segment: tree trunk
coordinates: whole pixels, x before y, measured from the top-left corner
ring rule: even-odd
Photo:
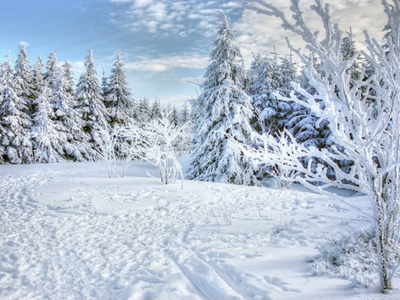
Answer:
[[[387,291],[392,289],[391,280],[389,274],[387,249],[388,245],[385,238],[388,233],[386,232],[384,208],[381,206],[385,204],[381,200],[379,195],[377,193],[376,186],[375,189],[374,201],[376,208],[376,215],[377,221],[376,235],[377,251],[380,280],[382,291]]]

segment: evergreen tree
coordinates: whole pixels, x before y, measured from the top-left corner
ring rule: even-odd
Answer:
[[[34,116],[32,130],[32,136],[34,144],[34,161],[41,163],[52,163],[59,162],[63,160],[64,147],[66,138],[65,132],[59,130],[55,121],[54,120],[56,117],[53,108],[50,104],[50,99],[53,93],[49,87],[45,86],[39,95],[36,102],[36,109]]]
[[[148,123],[149,122],[151,118],[150,103],[148,98],[144,98],[140,100],[139,103],[138,113],[136,118],[140,124]]]
[[[151,107],[150,114],[150,118],[151,120],[160,119],[161,117],[161,111],[162,113],[161,105],[159,100],[155,99]]]
[[[250,68],[248,77],[247,92],[251,98],[255,111],[255,115],[251,121],[253,127],[260,133],[264,131],[275,132],[279,130],[278,123],[278,101],[274,93],[279,89],[279,69],[278,58],[276,55],[272,58],[267,56],[263,57],[259,54],[258,54],[253,57],[253,61]]]
[[[188,103],[186,102],[185,102],[180,112],[179,113],[179,125],[181,126],[190,122],[191,120],[191,114]]]
[[[170,123],[174,126],[178,126],[179,124],[179,117],[178,110],[177,110],[175,105],[174,105],[169,115]]]
[[[102,80],[101,85],[103,94],[103,98],[106,99],[108,95],[108,90],[109,86],[108,81],[108,77],[106,77],[104,69],[103,68],[102,76]]]
[[[240,146],[253,143],[252,136],[252,129],[248,121],[252,115],[250,99],[244,91],[245,77],[245,72],[242,58],[239,48],[233,43],[234,31],[229,27],[225,14],[220,19],[220,24],[210,57],[211,63],[207,69],[202,86],[202,92],[194,102],[195,109],[194,128],[196,135],[193,158],[188,176],[192,179],[250,185],[257,183],[254,173],[253,162],[244,156]]]
[[[85,60],[86,71],[80,77],[76,90],[75,96],[76,104],[76,108],[79,112],[81,120],[84,122],[83,127],[84,132],[90,136],[91,143],[94,143],[95,132],[96,128],[100,127],[107,128],[109,118],[103,101],[102,90],[98,80],[93,57],[93,51],[89,50]]]
[[[73,96],[73,89],[71,85],[72,73],[72,68],[68,63],[66,67],[61,67],[57,60],[57,56],[54,52],[49,58],[49,62],[47,64],[48,69],[47,70],[45,83],[50,92],[48,99],[53,110],[54,114],[51,114],[50,117],[55,123],[58,131],[60,135],[59,140],[61,146],[57,148],[57,151],[62,158],[69,160],[76,160],[80,161],[92,158],[91,157],[88,144],[88,137],[82,130],[83,124],[78,112],[74,109],[75,103]]]
[[[136,104],[132,96],[132,94],[128,85],[126,76],[123,68],[124,66],[121,55],[118,54],[110,75],[108,79],[108,87],[106,91],[107,95],[105,99],[105,103],[110,120],[110,124],[113,128],[117,125],[122,125],[127,124],[131,121],[134,116],[134,111],[136,108]]]
[[[32,102],[35,98],[35,95],[33,83],[33,77],[31,71],[25,44],[21,43],[19,47],[19,51],[18,58],[15,65],[15,81],[18,86],[19,93],[18,96],[21,97],[21,101],[25,101],[28,111],[25,112],[31,115],[32,107]]]
[[[37,60],[33,67],[32,72],[32,81],[34,96],[35,100],[38,97],[41,92],[44,85],[44,80],[43,67],[44,67],[42,59],[40,55],[39,55]],[[34,106],[32,111],[36,111]],[[34,104],[33,106],[36,104],[32,103]]]
[[[66,60],[62,66],[63,72],[63,76],[65,88],[65,92],[69,94],[71,97],[71,99],[74,99],[75,92],[74,87],[75,86],[74,79],[73,67],[71,63],[67,60]]]
[[[278,94],[288,96],[293,89],[290,83],[296,80],[296,67],[289,57],[280,58],[276,53],[272,58],[268,57],[261,57],[259,54],[254,57],[249,74],[249,80],[247,90],[248,94],[252,97],[252,102],[255,108],[256,118],[252,120],[253,127],[259,132],[263,132],[276,133],[283,130],[287,125],[289,115],[293,109],[291,103],[280,100]]]
[[[32,162],[32,145],[30,140],[29,129],[31,125],[31,117],[27,114],[28,110],[26,101],[21,97],[17,96],[22,94],[20,86],[15,80],[15,71],[11,63],[11,58],[9,57],[8,63],[3,64],[2,73],[0,76],[1,83],[0,84],[0,121],[1,139],[0,143],[2,147],[2,151],[4,156],[4,160],[13,164],[30,163]]]

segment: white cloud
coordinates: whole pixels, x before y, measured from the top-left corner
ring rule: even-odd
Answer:
[[[144,57],[140,60],[133,62],[126,63],[125,66],[128,69],[139,71],[143,71],[162,72],[170,70],[174,68],[200,69],[206,68],[209,62],[207,57],[202,56],[197,54],[191,54],[187,55],[176,55],[168,56],[157,58],[150,58]]]
[[[279,54],[287,54],[289,50],[285,38],[287,36],[295,47],[304,49],[304,45],[301,39],[290,32],[283,29],[278,19],[259,14],[245,9],[240,19],[232,25],[237,31],[237,42],[240,47],[247,65],[252,61],[252,53],[259,53],[263,55],[267,55],[274,51],[274,47]],[[383,10],[379,0],[345,0],[341,1],[331,1],[331,8],[332,22],[338,23],[340,28],[344,31],[349,31],[350,26],[357,42],[357,46],[360,47],[364,38],[363,30],[367,29],[371,35],[377,37],[378,41],[382,36],[382,30],[384,23]],[[308,8],[315,2],[312,0],[302,0],[300,4],[304,13],[304,18],[314,31],[322,30],[322,24],[320,23],[317,15]],[[289,10],[290,0],[283,0],[281,1],[276,1],[276,6],[284,10],[288,19],[290,19],[291,14]]]
[[[86,68],[84,62],[85,61],[70,61],[71,64],[73,68],[73,73],[74,71],[75,76],[79,77],[82,73],[86,72]]]
[[[157,1],[151,0],[108,0],[114,3],[125,3],[129,5],[122,13],[128,18],[128,24],[133,31],[140,31],[144,30],[153,34],[158,33],[163,36],[174,35],[178,35],[184,37],[195,31],[209,38],[210,34],[209,29],[211,26],[215,27],[218,16],[218,9],[227,13],[241,6],[240,2],[226,0],[216,1],[192,0],[161,0]],[[114,16],[120,14],[115,14],[111,13],[114,17],[113,22],[126,22],[124,21],[119,21]],[[167,24],[175,24],[175,26],[165,25]],[[179,27],[179,32],[175,29]]]

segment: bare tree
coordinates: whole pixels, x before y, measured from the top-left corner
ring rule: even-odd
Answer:
[[[336,146],[331,151],[298,145],[292,135],[287,130],[278,137],[264,136],[265,148],[256,155],[265,163],[271,163],[294,170],[305,175],[295,179],[312,188],[322,190],[331,185],[355,190],[366,194],[370,197],[373,208],[373,222],[375,226],[379,271],[382,291],[392,290],[392,279],[399,265],[400,179],[400,25],[400,0],[382,1],[388,21],[387,47],[383,47],[365,31],[366,43],[366,50],[361,53],[373,67],[374,73],[366,79],[364,68],[359,79],[351,78],[351,67],[359,53],[355,53],[347,60],[342,59],[340,48],[342,33],[337,24],[332,24],[330,20],[329,5],[323,5],[322,0],[316,0],[311,8],[318,16],[323,24],[324,34],[321,40],[319,34],[312,32],[304,20],[298,0],[291,0],[292,20],[287,19],[282,11],[262,0],[246,0],[246,8],[268,16],[274,16],[280,19],[284,28],[293,32],[301,37],[310,51],[320,58],[322,65],[322,73],[318,73],[308,56],[291,47],[305,66],[305,73],[318,93],[312,96],[298,85],[294,85],[295,90],[308,101],[301,101],[293,92],[291,96],[281,98],[299,103],[311,109],[321,120],[327,119]],[[314,166],[303,166],[298,158],[308,156],[318,157],[327,163],[335,172],[334,178],[328,178],[328,168],[322,165]],[[338,167],[337,160],[348,159],[355,162],[349,170],[345,171]],[[310,183],[320,181],[324,185],[316,187]]]

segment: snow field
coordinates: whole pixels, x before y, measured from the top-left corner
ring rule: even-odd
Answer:
[[[0,166],[0,299],[396,299],[396,295],[380,295],[377,287],[368,289],[356,288],[347,280],[326,276],[312,276],[307,260],[317,254],[316,245],[335,231],[351,231],[369,224],[369,204],[365,197],[328,197],[296,190],[281,190],[189,181],[185,181],[183,191],[179,183],[165,186],[146,175],[146,170],[155,175],[157,171],[147,163],[133,163],[125,178],[107,178],[106,163],[62,163],[43,165]],[[399,285],[399,277],[394,282]]]

